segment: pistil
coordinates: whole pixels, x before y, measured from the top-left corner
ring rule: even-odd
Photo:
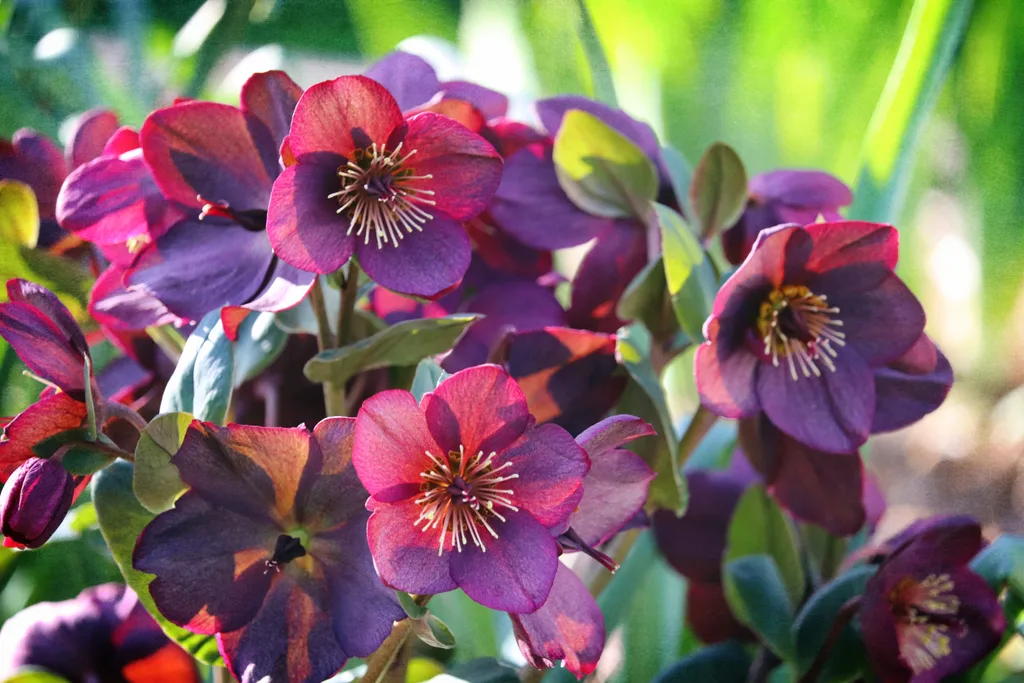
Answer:
[[[842,320],[838,318],[839,308],[828,304],[826,295],[816,295],[805,286],[785,286],[771,292],[761,305],[757,325],[758,332],[764,343],[764,356],[770,357],[774,367],[779,367],[781,357],[787,362],[791,378],[795,381],[799,380],[799,375],[821,377],[819,362],[832,372],[836,371],[834,360],[839,355],[835,347],[845,347],[845,334],[837,329],[843,326]]]

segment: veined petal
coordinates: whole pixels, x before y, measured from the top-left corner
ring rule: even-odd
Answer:
[[[430,461],[425,452],[429,451],[436,456],[447,453],[443,446],[438,446],[427,426],[427,418],[410,393],[403,390],[391,390],[378,393],[363,403],[357,416],[353,442],[352,461],[360,480],[371,496],[391,488],[414,483],[418,489],[421,473]]]
[[[386,142],[393,131],[404,122],[397,102],[384,86],[365,76],[343,76],[332,80],[315,84],[304,92],[295,109],[289,139],[292,152],[301,162],[303,155],[326,152],[352,159],[355,150],[368,147],[373,143],[380,145]]]
[[[875,369],[876,405],[872,428],[872,433],[899,429],[912,423],[939,407],[944,400],[953,383],[953,371],[947,359],[933,342],[923,334],[911,349],[898,360],[884,367]]]
[[[446,548],[445,552],[439,552],[440,530],[424,531],[414,525],[420,513],[420,508],[411,499],[400,503],[377,505],[369,519],[366,531],[370,552],[381,580],[390,587],[412,593],[423,594],[435,594],[449,591],[458,587],[450,571],[450,558],[454,553]]]
[[[645,228],[638,222],[627,220],[615,220],[600,234],[581,262],[572,283],[571,305],[567,314],[571,327],[609,333],[615,332],[622,324],[616,313],[616,307],[623,292],[647,263],[648,258]]]
[[[614,448],[590,454],[591,467],[583,482],[583,496],[569,520],[569,525],[589,546],[596,546],[608,540],[631,521],[642,510],[647,498],[649,486],[656,473],[637,455],[624,449]],[[630,418],[650,427],[637,418],[629,416],[614,416]],[[653,430],[644,433],[654,434]]]
[[[62,392],[57,392],[38,400],[13,419],[4,427],[2,440],[0,440],[0,480],[5,482],[20,465],[33,456],[33,447],[48,438],[64,431],[81,427],[87,416],[86,405]]]
[[[119,128],[119,123],[116,114],[108,110],[92,109],[81,115],[77,120],[73,131],[69,139],[66,150],[68,169],[72,170],[102,155],[106,144],[110,138]]]
[[[509,496],[517,506],[528,511],[541,524],[557,532],[564,530],[572,513],[576,509],[584,495],[584,478],[590,468],[590,461],[586,453],[564,429],[552,424],[546,424],[528,430],[499,456],[501,461],[511,463],[509,471],[518,477],[507,484],[514,493]]]
[[[240,96],[241,110],[248,115],[247,120],[250,134],[260,154],[269,177],[274,179],[280,172],[279,151],[283,141],[289,132],[292,116],[298,100],[303,90],[283,71],[275,70],[253,74],[243,85]]]

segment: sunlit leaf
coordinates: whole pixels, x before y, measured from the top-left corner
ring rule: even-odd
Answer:
[[[141,435],[135,451],[133,490],[140,503],[152,512],[158,513],[168,509],[172,506],[175,499],[186,487],[171,459],[181,445],[188,427],[193,420],[193,416],[185,412],[178,412],[158,416],[148,425]]]
[[[714,143],[703,155],[694,171],[689,188],[689,205],[693,212],[703,240],[709,240],[736,221],[742,212],[747,200],[747,176],[743,163],[732,148],[722,143]]]
[[[14,180],[0,180],[0,241],[29,248],[35,248],[39,234],[39,214],[38,205],[34,194],[28,185]]]
[[[674,309],[681,328],[692,339],[702,339],[702,327],[710,312],[717,289],[717,282],[712,264],[698,241],[679,214],[667,207],[656,203],[655,208],[662,236],[663,258],[666,281]]]

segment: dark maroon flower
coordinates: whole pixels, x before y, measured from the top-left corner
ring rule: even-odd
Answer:
[[[969,517],[936,518],[915,528],[912,535],[888,556],[868,583],[859,610],[861,630],[873,668],[883,683],[938,683],[948,676],[965,671],[996,648],[1001,641],[1006,622],[997,596],[983,578],[969,569],[968,564],[981,548],[983,541],[979,525]]]
[[[472,599],[491,608],[516,613],[536,611],[548,597],[558,564],[557,534],[564,531],[583,494],[582,481],[590,466],[589,458],[566,431],[554,425],[534,426],[525,398],[513,379],[498,366],[484,365],[457,372],[424,397],[419,405],[407,390],[387,390],[365,401],[357,416],[353,463],[371,497],[367,505],[373,512],[366,530],[375,564],[383,582],[397,589],[420,594],[435,594],[461,587]]]
[[[848,187],[840,180],[824,172],[805,170],[778,170],[754,176],[748,183],[749,196],[746,208],[736,223],[722,234],[722,245],[725,256],[733,264],[738,265],[745,260],[761,230],[786,223],[807,224],[815,222],[819,215],[830,221],[841,220],[838,209],[852,203],[852,195]]]
[[[133,590],[122,585],[106,584],[86,589],[71,601],[38,603],[21,611],[6,621],[0,631],[0,679],[6,680],[22,667],[40,668],[66,679],[71,683],[161,683],[165,681],[196,683],[200,680],[195,660],[177,645],[171,642],[141,604]]]
[[[461,223],[478,215],[489,203],[501,175],[501,160],[487,141],[450,119],[427,111],[405,119],[397,103],[383,86],[364,76],[348,76],[314,85],[305,92],[297,105],[288,142],[296,163],[285,170],[274,184],[267,224],[272,245],[281,259],[300,269],[327,274],[343,266],[354,253],[371,279],[393,291],[433,298],[457,286],[469,266],[470,242]]]
[[[627,415],[616,415],[582,432],[576,439],[591,460],[591,467],[583,481],[584,495],[569,521],[570,527],[559,539],[563,553],[583,551],[606,566],[612,561],[595,549],[625,527],[643,508],[654,473],[638,456],[619,447],[639,437],[656,434],[652,427],[639,418]],[[569,671],[580,679],[594,671],[603,651],[605,632],[603,616],[596,602],[583,582],[564,564],[559,563],[550,595],[540,609],[529,614],[510,614],[516,639],[525,658],[539,668],[554,666],[555,661],[563,660]]]
[[[63,520],[72,505],[76,483],[71,474],[57,461],[32,457],[19,466],[4,484],[0,497],[0,533],[15,543],[30,548],[38,548],[49,539]]]
[[[173,461],[188,489],[170,510],[157,516],[145,529],[137,542],[132,563],[137,569],[157,575],[149,588],[159,611],[172,622],[196,633],[217,634],[227,666],[244,683],[266,680],[318,683],[332,676],[352,656],[366,656],[376,649],[404,614],[393,595],[376,577],[366,541],[366,496],[350,464],[354,419],[330,418],[319,423],[312,433],[304,427],[285,429],[193,422]]]
[[[703,403],[720,417],[747,418],[763,411],[776,427],[807,446],[829,452],[851,452],[864,443],[872,429],[876,407],[875,371],[903,357],[921,338],[926,317],[920,303],[893,271],[897,257],[897,233],[891,226],[853,221],[796,226],[788,225],[762,231],[751,254],[717,294],[711,316],[704,325],[707,341],[698,348],[695,360],[696,383]]]

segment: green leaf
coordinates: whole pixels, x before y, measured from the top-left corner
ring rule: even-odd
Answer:
[[[468,325],[481,316],[473,314],[461,314],[444,317],[404,321],[391,326],[367,338],[342,348],[324,351],[307,362],[304,369],[307,378],[315,382],[332,382],[340,384],[359,372],[375,368],[391,366],[413,366],[424,358],[449,350]]]
[[[90,501],[78,505],[69,513],[70,527],[74,532],[81,534],[87,530],[97,526],[98,520],[94,504]]]
[[[42,668],[32,667],[24,667],[19,669],[9,676],[3,679],[3,683],[69,683],[67,679]]]
[[[431,392],[445,379],[450,375],[443,370],[432,358],[426,358],[418,363],[410,390],[418,402],[425,394]]]
[[[702,247],[679,214],[667,207],[655,203],[655,208],[661,232],[666,281],[674,309],[681,328],[691,339],[698,340],[703,338],[702,326],[710,314],[718,286],[713,266]]]
[[[514,669],[502,664],[493,658],[479,658],[457,665],[450,669],[447,675],[438,677],[437,683],[457,683],[462,680],[468,683],[519,683],[519,677]]]
[[[636,540],[620,567],[606,587],[597,598],[598,604],[605,619],[606,631],[610,633],[628,616],[636,594],[645,581],[652,568],[659,559],[653,536],[650,532],[643,532]]]
[[[151,512],[158,513],[170,508],[177,497],[186,487],[171,459],[180,447],[188,427],[194,419],[191,414],[184,412],[159,415],[149,424],[140,436],[135,452],[133,483],[133,492],[141,504]]]
[[[661,148],[662,158],[668,171],[672,185],[673,191],[685,214],[690,215],[691,211],[689,204],[689,192],[692,180],[693,171],[684,155],[677,149],[670,145],[666,145]]]
[[[87,427],[81,427],[59,432],[35,444],[32,448],[33,453],[36,457],[43,458],[50,458],[63,446],[77,442],[87,442],[89,437],[89,431]]]
[[[869,578],[875,571],[875,567],[859,566],[843,574],[820,588],[811,596],[798,615],[794,624],[794,638],[796,650],[796,662],[801,672],[806,672],[823,646],[841,608],[851,599],[862,594]],[[823,683],[841,683],[859,678],[866,669],[866,653],[862,642],[852,625],[848,624],[837,641],[819,679]]]
[[[629,218],[646,219],[658,188],[657,173],[649,158],[631,141],[593,115],[579,110],[569,110],[565,115],[554,142],[553,157],[558,180],[564,192],[580,209],[592,215],[616,218]]]
[[[742,645],[734,641],[729,641],[706,647],[679,661],[659,674],[653,683],[745,683],[752,662],[749,655]]]
[[[996,593],[1000,592],[1008,581],[1019,595],[1024,595],[1024,558],[1024,537],[1008,534],[1003,534],[980,551],[971,561],[970,566],[971,570],[980,575]]]
[[[416,603],[412,596],[405,592],[396,590],[395,593],[403,609],[410,618],[417,619],[421,619],[426,616],[428,612],[427,608]]]
[[[739,218],[746,204],[748,192],[746,171],[740,158],[732,148],[722,143],[714,143],[703,155],[694,171],[689,190],[689,203],[699,227],[701,239],[707,241],[734,223]]]
[[[51,290],[69,310],[77,320],[87,319],[87,304],[93,279],[88,271],[79,263],[16,243],[0,239],[0,283],[12,278],[22,278],[39,284]],[[0,301],[6,301],[7,297],[5,288],[0,287]]]
[[[614,108],[618,107],[617,99],[611,69],[606,54],[600,41],[588,9],[584,0],[577,0],[577,5],[579,16],[578,34],[589,69],[594,98]]]
[[[155,516],[137,501],[132,491],[133,469],[131,463],[120,461],[103,470],[93,478],[92,493],[102,534],[128,585],[138,594],[140,601],[171,639],[198,659],[206,663],[223,666],[215,636],[190,633],[166,620],[158,611],[147,588],[154,576],[135,570],[132,566],[132,556],[137,539],[145,527]]]
[[[752,555],[768,555],[774,560],[792,605],[800,604],[805,588],[805,579],[794,531],[784,513],[761,485],[749,487],[738,503],[729,526],[723,567],[740,558]]]
[[[160,408],[161,413],[187,412],[193,414],[197,419],[222,424],[225,420],[233,388],[234,362],[232,343],[225,334],[220,321],[219,308],[205,315],[186,342],[185,347],[164,392]]]
[[[795,659],[795,650],[792,635],[792,608],[787,591],[774,560],[769,555],[748,555],[727,563],[723,572],[725,594],[731,609],[737,620],[751,628],[772,651],[781,659],[788,661]]]
[[[498,632],[496,620],[500,615],[473,601],[461,591],[452,591],[432,597],[430,604],[430,611],[444,621],[454,632],[459,634],[458,645],[458,655],[460,659],[467,659],[499,656],[501,640]]]
[[[259,313],[250,313],[239,327],[236,341],[234,345],[234,373],[233,381],[236,388],[246,381],[255,378],[278,358],[283,351],[289,335],[282,328],[275,324],[276,313],[263,312]]]
[[[15,180],[0,180],[0,242],[17,245],[31,249],[35,247],[39,236],[39,214],[37,201],[30,186]]]
[[[435,615],[429,613],[423,618],[413,618],[412,623],[412,629],[418,638],[429,646],[441,649],[453,649],[456,645],[455,637],[445,623]]]
[[[626,683],[647,683],[662,669],[678,658],[682,632],[681,606],[685,604],[685,580],[661,558],[656,556],[645,574],[631,603],[625,623],[623,649],[625,656],[624,663],[625,679]]]
[[[863,145],[861,167],[853,194],[855,199],[849,213],[851,218],[882,222],[892,222],[897,218],[909,181],[918,138],[934,106],[953,61],[953,57],[967,29],[973,2],[969,0],[915,0],[900,46],[884,89],[870,121]]]
[[[667,290],[667,283],[663,259],[660,255],[656,260],[647,264],[642,271],[635,276],[621,296],[617,308],[617,316],[624,321],[638,321],[643,323],[655,339],[671,339],[678,331],[679,327],[671,300]]]
[[[61,463],[71,475],[82,476],[91,475],[108,466],[116,460],[117,456],[102,448],[88,444],[77,444],[66,450]]]

